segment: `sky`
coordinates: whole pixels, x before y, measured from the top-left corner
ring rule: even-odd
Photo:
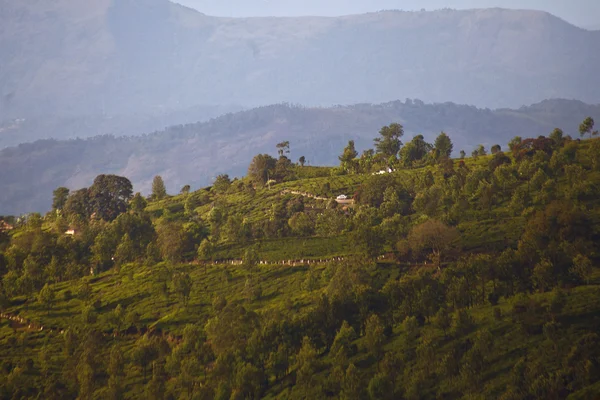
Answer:
[[[600,0],[172,0],[210,15],[232,17],[269,16],[291,16],[308,15],[331,16],[365,13],[386,9],[419,10],[423,8],[430,10],[445,8],[465,9],[497,7],[519,9],[530,9],[547,11],[578,26],[600,28]]]

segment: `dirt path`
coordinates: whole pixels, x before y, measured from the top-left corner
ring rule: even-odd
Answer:
[[[285,189],[281,191],[281,194],[291,194],[298,195],[309,198],[326,201],[331,200],[330,198],[317,196],[306,192],[294,191],[289,189]],[[334,199],[338,204],[349,205],[353,205],[355,200],[351,199],[339,200],[340,199]]]

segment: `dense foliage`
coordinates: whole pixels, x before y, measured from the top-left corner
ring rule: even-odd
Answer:
[[[549,138],[513,139],[506,154],[496,145],[489,156],[483,145],[471,158],[451,159],[452,139],[442,132],[432,145],[420,135],[401,145],[402,125],[383,127],[373,149],[359,156],[352,143],[340,151],[340,168],[319,168],[293,164],[286,156],[290,142],[277,145],[279,159],[265,154],[254,157],[247,178],[239,180],[220,174],[210,188],[169,196],[159,176],[150,199],[134,193],[127,178],[108,175],[99,176],[91,187],[70,193],[62,187],[55,190],[52,212],[4,219],[0,229],[0,308],[4,312],[0,325],[0,398],[146,398],[150,399],[337,398],[349,399],[444,398],[590,398],[600,393],[600,275],[597,268],[600,237],[600,139],[578,141],[555,131]],[[334,200],[343,193],[349,199]]]

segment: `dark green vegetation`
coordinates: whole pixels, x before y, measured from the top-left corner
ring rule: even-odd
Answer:
[[[356,399],[480,398],[527,399],[592,399],[600,393],[600,278],[598,267],[600,235],[600,139],[576,140],[555,129],[548,137],[512,140],[505,151],[482,147],[465,159],[448,159],[451,137],[441,134],[432,145],[419,136],[407,141],[398,125],[382,128],[376,148],[360,154],[340,145],[340,167],[333,168],[310,167],[292,163],[285,155],[290,143],[280,142],[278,159],[264,153],[255,157],[244,180],[220,174],[211,187],[192,192],[187,184],[173,197],[163,191],[169,179],[155,178],[151,197],[133,194],[129,180],[111,175],[98,176],[91,187],[71,193],[62,188],[55,189],[52,212],[5,219],[0,237],[0,306],[6,318],[0,320],[0,398],[160,399],[329,398]],[[333,199],[343,193],[354,200],[340,205]],[[582,136],[595,131],[582,123]]]
[[[244,175],[253,155],[274,151],[280,137],[291,141],[289,158],[297,162],[302,156],[306,165],[337,165],[340,149],[347,145],[350,133],[355,140],[355,150],[359,152],[373,146],[372,135],[390,121],[400,120],[406,130],[403,140],[407,143],[413,135],[423,134],[425,140],[432,142],[441,130],[445,130],[454,142],[454,156],[464,149],[469,155],[480,142],[490,151],[494,144],[507,142],[517,134],[534,137],[545,135],[557,126],[570,127],[566,133],[577,137],[579,124],[589,115],[600,121],[600,106],[565,100],[552,100],[515,110],[504,109],[490,110],[448,103],[440,104],[425,104],[417,99],[376,105],[367,104],[329,108],[307,108],[284,105],[274,105],[223,116],[209,122],[175,126],[164,131],[142,137],[97,137],[92,139],[63,141],[45,140],[0,151],[0,205],[0,214],[17,214],[34,211],[46,212],[51,204],[51,193],[56,187],[65,186],[73,189],[88,186],[98,174],[114,174],[128,177],[141,193],[150,193],[153,176],[162,175],[169,191],[176,192],[187,183],[196,188],[210,184],[218,174],[228,174],[232,177]],[[403,151],[425,151],[411,146]]]

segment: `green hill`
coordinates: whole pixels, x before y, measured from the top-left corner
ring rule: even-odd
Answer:
[[[451,142],[441,134],[432,145],[417,137],[397,150],[398,130],[392,125],[383,129],[374,150],[359,157],[350,143],[343,153],[339,168],[309,167],[290,163],[283,142],[279,159],[256,155],[244,179],[217,176],[212,186],[193,192],[184,187],[179,195],[167,196],[161,177],[154,178],[151,198],[134,195],[129,179],[101,174],[89,188],[74,192],[56,189],[51,213],[17,218],[5,217],[0,236],[0,309],[0,398],[286,399],[290,398],[415,399],[419,398],[588,399],[600,395],[600,279],[598,248],[600,241],[600,139],[574,140],[556,131],[548,138],[512,139],[509,152],[479,148],[469,158],[450,159]],[[334,200],[343,193],[352,200]]]
[[[453,138],[456,157],[462,148],[469,153],[479,144],[489,147],[497,143],[507,143],[513,136],[533,137],[550,134],[555,127],[562,127],[566,134],[575,135],[580,122],[587,116],[600,120],[600,105],[591,105],[571,100],[551,100],[514,110],[491,110],[450,103],[429,104],[410,99],[382,104],[363,104],[325,108],[291,106],[286,104],[273,105],[222,116],[207,122],[173,126],[162,131],[140,137],[118,137],[104,136],[86,139],[68,140],[43,140],[0,150],[0,188],[0,214],[17,214],[34,211],[44,212],[50,209],[52,189],[62,185],[72,189],[89,186],[98,174],[114,174],[128,177],[140,193],[149,193],[153,176],[162,175],[169,190],[175,191],[188,183],[195,188],[209,185],[217,174],[224,173],[234,176],[243,176],[254,154],[272,151],[280,140],[291,141],[290,158],[295,160],[304,155],[310,165],[333,165],[337,163],[339,152],[350,138],[355,140],[357,149],[361,151],[371,146],[373,137],[381,126],[393,121],[403,124],[406,130],[405,139],[421,133],[430,141],[443,130]]]

